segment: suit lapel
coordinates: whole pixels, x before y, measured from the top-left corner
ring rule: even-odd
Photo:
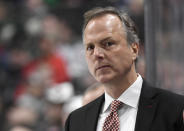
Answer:
[[[102,106],[105,98],[104,99],[104,94],[101,96],[95,101],[94,102],[87,110],[86,112],[85,119],[86,124],[85,125],[85,130],[88,131],[96,131],[96,130],[98,119],[101,109]]]
[[[156,89],[153,88],[148,86],[144,80],[143,85],[140,97],[139,103],[137,116],[136,120],[135,131],[149,131],[149,129],[151,125],[152,121],[154,117],[155,112],[157,105],[158,101],[157,97],[154,97],[159,93],[156,93]]]

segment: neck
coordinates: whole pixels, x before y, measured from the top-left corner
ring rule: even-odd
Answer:
[[[125,76],[120,78],[116,78],[116,79],[110,82],[106,83],[104,83],[104,86],[106,91],[109,95],[115,99],[119,98],[120,95],[135,82],[137,78],[137,74],[135,70],[135,68],[132,68]]]

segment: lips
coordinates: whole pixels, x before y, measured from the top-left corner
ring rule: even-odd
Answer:
[[[109,65],[99,65],[101,66],[97,66],[97,69],[96,67],[95,71],[105,68],[112,67]]]

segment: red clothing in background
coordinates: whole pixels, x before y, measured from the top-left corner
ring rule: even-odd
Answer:
[[[23,79],[26,80],[32,72],[34,72],[40,65],[45,64],[49,66],[52,74],[51,78],[52,77],[53,84],[56,84],[68,81],[70,81],[70,78],[67,71],[66,63],[62,57],[55,54],[53,54],[46,57],[43,57],[35,60],[31,62],[26,66],[25,67],[24,69],[23,67],[22,73]],[[16,98],[24,92],[25,88],[21,83],[17,88],[15,92],[15,98]]]

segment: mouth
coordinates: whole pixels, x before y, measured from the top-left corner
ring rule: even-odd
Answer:
[[[112,66],[109,65],[101,65],[103,66],[99,66],[94,70],[96,71],[102,69],[108,68]]]

